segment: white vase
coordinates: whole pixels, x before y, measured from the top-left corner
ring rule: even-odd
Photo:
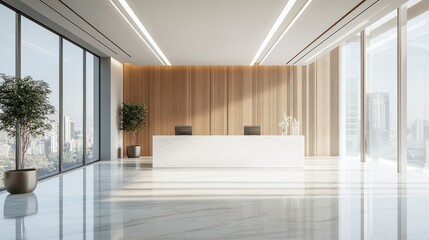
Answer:
[[[282,135],[288,135],[288,127],[283,127],[282,130]]]
[[[299,121],[297,121],[293,123],[291,127],[292,128],[291,130],[291,134],[294,135],[300,135],[300,125]]]

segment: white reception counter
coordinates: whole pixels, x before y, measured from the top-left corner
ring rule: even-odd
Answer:
[[[153,167],[156,168],[194,168],[203,168],[242,167],[247,168],[262,167],[271,168],[275,167],[296,168],[300,168],[304,167],[304,136],[153,136]]]

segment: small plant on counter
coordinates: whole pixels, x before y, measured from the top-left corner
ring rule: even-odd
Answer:
[[[288,116],[285,111],[283,114],[283,119],[279,122],[278,126],[282,129],[282,133],[283,135],[287,135],[287,131],[288,127],[297,122],[297,120],[292,116]]]

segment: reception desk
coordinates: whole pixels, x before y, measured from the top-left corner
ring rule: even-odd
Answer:
[[[275,168],[279,167],[288,168],[302,168],[304,165],[304,136],[153,136],[153,168],[194,168],[234,168],[238,167],[247,168]]]

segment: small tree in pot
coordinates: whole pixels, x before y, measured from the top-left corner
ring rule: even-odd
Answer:
[[[6,132],[8,136],[17,138],[17,145],[21,149],[16,149],[19,162],[19,169],[11,171],[5,172],[5,187],[11,193],[23,193],[32,192],[37,185],[38,174],[36,169],[25,169],[25,155],[30,145],[32,138],[43,136],[45,132],[52,130],[51,121],[47,116],[55,113],[55,108],[49,103],[49,95],[51,91],[48,83],[42,80],[34,80],[29,76],[21,78],[0,74],[0,78],[3,80],[0,84],[0,130]]]
[[[147,125],[148,112],[148,108],[145,104],[133,103],[123,103],[121,111],[122,124],[121,129],[127,132],[132,132],[132,145],[127,147],[127,157],[132,158],[136,158],[140,157],[140,152],[141,148],[140,145],[135,145],[136,135],[137,132]]]

